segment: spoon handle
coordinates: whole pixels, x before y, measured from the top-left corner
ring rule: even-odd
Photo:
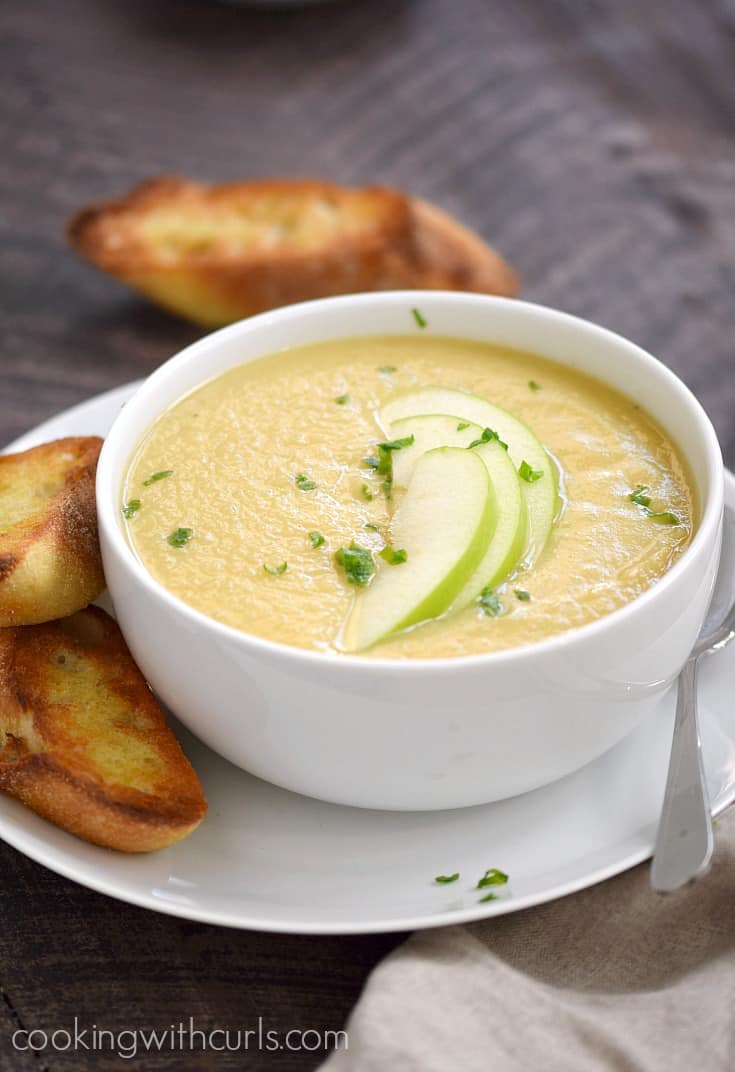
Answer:
[[[704,873],[709,864],[713,848],[713,835],[710,804],[703,767],[697,719],[697,698],[696,694],[698,657],[690,657],[679,676],[676,713],[668,775],[650,877],[651,885],[656,892],[664,893],[673,891]]]

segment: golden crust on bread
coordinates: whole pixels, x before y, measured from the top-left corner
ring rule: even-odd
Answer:
[[[517,294],[520,284],[518,276],[503,258],[476,234],[438,207],[422,199],[412,198],[411,203],[415,237],[420,260],[427,267],[423,285],[428,289],[451,289],[510,296]]]
[[[40,625],[0,630],[0,788],[61,828],[95,844],[127,852],[149,851],[169,845],[190,833],[202,821],[207,805],[196,775],[167,724],[163,714],[131,656],[115,621],[97,607],[90,607],[68,618]]]
[[[164,177],[147,181],[122,198],[85,209],[72,219],[67,234],[73,247],[93,263],[170,310],[211,328],[264,310],[298,301],[345,293],[406,288],[463,289],[510,295],[518,290],[516,275],[495,251],[440,210],[389,188],[353,189],[318,180],[267,180],[207,186],[176,178]]]
[[[35,624],[74,613],[96,598],[105,586],[98,540],[95,495],[95,472],[102,441],[99,437],[75,437],[56,440],[16,454],[0,455],[0,626]]]

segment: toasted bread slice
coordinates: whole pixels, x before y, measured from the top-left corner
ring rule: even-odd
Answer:
[[[519,277],[497,252],[472,231],[435,205],[415,197],[411,202],[414,225],[414,233],[420,261],[425,267],[425,277],[422,285],[428,289],[449,289],[510,296],[517,294],[520,287]]]
[[[206,802],[196,775],[166,723],[163,714],[131,656],[115,621],[99,608],[90,607],[70,617],[41,625],[0,630],[0,788],[61,828],[95,844],[128,852],[149,851],[171,844],[193,831],[206,813]]]
[[[352,189],[317,180],[272,180],[208,186],[166,177],[146,182],[121,199],[85,209],[72,219],[67,234],[73,247],[92,262],[166,308],[205,326],[214,327],[284,304],[337,294],[411,287],[461,289],[513,295],[519,287],[514,273],[490,247],[438,209],[387,188]]]
[[[16,454],[0,455],[0,626],[35,624],[72,614],[90,603],[105,587],[98,539],[95,497],[95,472],[102,441],[98,436],[60,439]]]

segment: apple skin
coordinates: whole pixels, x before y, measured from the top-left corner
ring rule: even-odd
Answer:
[[[542,472],[542,477],[531,483],[521,482],[528,515],[528,544],[524,562],[529,565],[537,560],[547,542],[558,512],[558,481],[555,463],[531,429],[512,414],[484,398],[458,389],[426,387],[398,396],[385,404],[379,414],[380,423],[389,430],[395,422],[404,418],[422,415],[449,415],[456,418],[458,423],[466,420],[483,428],[490,427],[508,444],[508,451],[517,470],[525,460],[532,469]]]
[[[417,461],[408,487],[396,510],[391,528],[392,546],[407,550],[407,560],[399,565],[381,564],[371,584],[359,592],[338,644],[344,651],[359,651],[371,647],[395,633],[424,621],[441,616],[472,577],[488,548],[496,527],[499,508],[485,462],[472,451],[455,447],[440,447],[422,454]]]

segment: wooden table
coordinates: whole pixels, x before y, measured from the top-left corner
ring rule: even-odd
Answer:
[[[714,418],[728,462],[735,463],[735,301],[735,8],[730,0],[359,0],[273,14],[194,0],[5,0],[0,11],[1,273],[0,441],[4,442],[56,411],[111,386],[145,375],[197,334],[196,329],[147,306],[77,260],[64,246],[63,223],[80,204],[120,192],[147,175],[176,172],[206,180],[277,174],[316,174],[348,183],[387,182],[438,201],[494,241],[525,277],[525,295],[601,322],[650,348],[690,384]],[[229,931],[148,913],[82,889],[0,846],[0,1070],[120,1068],[121,1060],[83,1052],[19,1054],[10,1045],[13,1030],[97,1024],[112,1030],[164,1026],[194,1016],[200,1027],[252,1027],[261,1015],[271,1028],[340,1028],[370,968],[399,938],[299,938]],[[178,1054],[166,1050],[136,1062],[147,1069],[313,1069],[320,1053]]]

